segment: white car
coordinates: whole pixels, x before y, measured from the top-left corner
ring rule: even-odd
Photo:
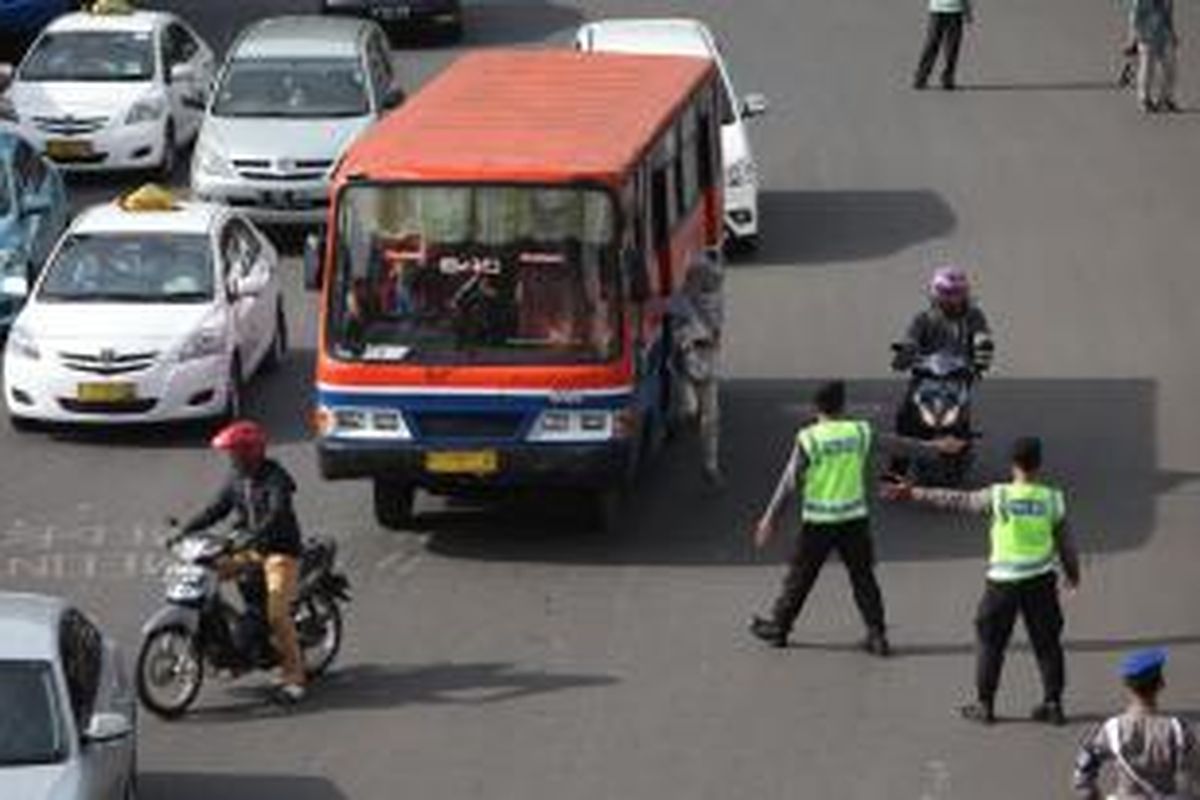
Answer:
[[[174,170],[178,150],[195,137],[206,105],[214,70],[212,49],[184,22],[173,14],[151,11],[104,12],[75,12],[58,17],[39,35],[15,71],[7,67],[12,79],[0,104],[0,120],[13,125],[52,159],[69,170],[159,169],[166,176]]]
[[[141,189],[115,202],[83,211],[60,240],[9,333],[4,360],[4,395],[13,425],[21,430],[36,422],[83,423],[121,423],[240,416],[244,384],[262,365],[277,365],[287,350],[287,329],[277,272],[278,254],[269,240],[239,212],[213,203],[177,202],[164,191]]]
[[[751,94],[742,99],[737,95],[727,66],[712,32],[701,22],[693,19],[676,18],[672,19],[611,19],[587,23],[578,30],[575,40],[577,49],[587,52],[606,52],[698,56],[714,60],[720,72],[725,91],[722,106],[722,155],[725,168],[725,227],[732,244],[745,249],[755,249],[759,234],[758,193],[758,171],[745,124],[748,119],[761,115],[767,111],[767,99],[759,94]]]
[[[40,595],[0,592],[0,727],[0,797],[15,800],[132,800],[136,795],[136,704],[120,650],[83,613],[59,598]]]

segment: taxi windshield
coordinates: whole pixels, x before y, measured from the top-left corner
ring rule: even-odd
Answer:
[[[0,716],[0,766],[11,766],[55,763],[65,759],[67,750],[53,674],[49,663],[42,661],[6,660],[0,662],[0,707],[5,711]]]
[[[621,291],[613,245],[614,223],[610,196],[599,189],[496,186],[351,186],[342,193],[338,216],[337,262],[328,324],[332,355],[341,360],[398,361],[427,364],[489,363],[493,364],[594,363],[615,359],[620,349]]]
[[[21,81],[147,81],[153,77],[155,65],[151,34],[147,32],[73,31],[48,33],[39,38],[18,72]]]
[[[303,118],[355,117],[369,114],[365,77],[357,61],[348,59],[240,59],[232,62],[220,85],[212,113],[219,117],[284,117]]]
[[[49,265],[37,297],[39,301],[76,302],[201,303],[213,300],[214,278],[208,237],[203,234],[136,234],[74,234],[65,240]]]

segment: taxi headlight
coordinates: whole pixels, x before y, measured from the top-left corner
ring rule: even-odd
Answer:
[[[25,327],[18,325],[10,329],[7,341],[7,346],[9,354],[32,360],[40,360],[40,350],[33,336]]]
[[[235,176],[232,166],[228,159],[208,141],[202,141],[196,146],[194,164],[196,172],[220,178],[230,178]]]
[[[226,351],[227,343],[227,337],[224,329],[201,329],[191,336],[184,344],[179,353],[178,360],[184,362],[220,355]]]
[[[726,170],[726,185],[730,188],[738,188],[753,183],[756,178],[755,168],[753,163],[749,158],[744,158],[729,165]]]
[[[139,101],[132,106],[125,119],[126,125],[134,125],[157,120],[163,117],[166,112],[167,104],[162,98],[152,98]]]

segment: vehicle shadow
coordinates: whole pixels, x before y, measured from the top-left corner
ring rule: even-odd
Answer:
[[[583,23],[585,16],[581,10],[573,6],[539,0],[500,0],[493,2],[486,0],[464,3],[465,26],[462,47],[490,46],[541,42],[560,32],[571,31]]]
[[[733,263],[772,266],[810,265],[858,261],[889,256],[917,244],[949,235],[956,227],[957,217],[948,202],[935,190],[911,190],[763,191],[759,199],[761,239],[757,252],[735,258]]]
[[[262,800],[266,798],[286,798],[290,800],[348,800],[347,796],[331,781],[323,777],[288,774],[268,775],[211,773],[141,772],[138,777],[138,796],[144,800],[207,800],[218,797],[224,800]]]
[[[1070,92],[1093,91],[1120,91],[1122,87],[1115,80],[1076,80],[1029,82],[988,82],[957,84],[957,90],[964,92]]]
[[[472,511],[453,505],[450,511],[420,514],[415,528],[427,536],[427,551],[442,557],[501,561],[675,565],[778,563],[792,538],[794,508],[785,512],[775,544],[759,554],[749,544],[749,532],[770,495],[797,428],[806,421],[812,382],[779,380],[731,380],[723,387],[723,446],[727,485],[720,495],[707,493],[700,479],[695,443],[689,436],[666,450],[644,475],[623,521],[613,533],[592,532],[576,504],[552,497]],[[1157,467],[1156,387],[1152,380],[990,380],[980,385],[976,400],[976,420],[984,432],[970,483],[980,485],[1004,478],[1007,445],[1020,434],[1040,434],[1046,440],[1048,479],[1067,487],[1074,528],[1084,555],[1132,550],[1146,545],[1156,526],[1156,497],[1200,476],[1163,471]],[[986,525],[982,520],[876,503],[874,526],[880,559],[898,562],[986,558]],[[855,413],[888,428],[903,381],[862,381],[850,385]]]
[[[235,722],[276,715],[295,716],[337,710],[377,710],[409,705],[485,706],[565,690],[608,686],[618,681],[612,676],[553,673],[522,668],[506,662],[459,663],[450,663],[408,667],[378,664],[352,665],[335,671],[313,685],[303,703],[293,707],[281,707],[271,701],[271,688],[265,685],[235,686],[228,690],[229,701],[214,705],[201,704],[187,719],[196,722]]]
[[[1116,638],[1090,639],[1066,638],[1063,642],[1064,650],[1069,653],[1091,654],[1100,653],[1122,653],[1149,647],[1166,647],[1175,648],[1200,646],[1200,634],[1188,633]],[[897,658],[957,656],[974,654],[976,644],[972,641],[930,643],[914,642],[893,642],[893,656]],[[806,641],[792,639],[787,649],[835,652],[858,652],[862,648],[856,643]],[[1009,645],[1009,652],[1033,653],[1028,641],[1020,640]]]

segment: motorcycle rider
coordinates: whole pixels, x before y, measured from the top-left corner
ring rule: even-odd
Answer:
[[[228,453],[233,471],[213,500],[183,527],[184,534],[208,528],[233,514],[236,528],[248,535],[250,545],[246,552],[235,557],[235,563],[226,566],[225,573],[247,564],[261,569],[265,579],[267,618],[282,669],[279,691],[282,699],[295,703],[304,697],[306,678],[297,635],[291,611],[296,596],[302,540],[292,501],[297,486],[289,473],[277,462],[266,457],[267,433],[254,421],[238,420],[224,427],[211,441],[213,449]]]
[[[982,309],[972,300],[968,275],[960,266],[946,265],[935,270],[928,284],[930,305],[915,316],[910,323],[903,340],[896,349],[892,365],[896,371],[909,371],[921,358],[937,353],[943,353],[960,356],[971,365],[975,376],[990,369],[994,354],[994,346],[988,321]],[[914,376],[896,413],[895,431],[898,436],[917,438],[921,435],[921,426],[912,396],[916,381]],[[907,459],[903,457],[893,459],[891,472],[903,475],[907,470]]]

